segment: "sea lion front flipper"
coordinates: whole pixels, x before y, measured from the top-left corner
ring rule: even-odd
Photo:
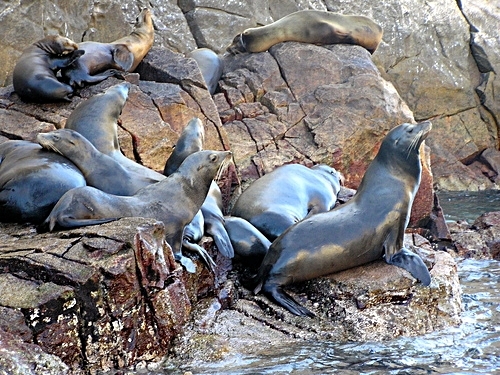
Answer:
[[[216,264],[215,263],[205,249],[203,249],[199,244],[189,242],[186,238],[183,241],[183,248],[184,248],[192,252],[196,253],[200,256],[207,267],[213,274],[215,271]]]
[[[127,71],[133,66],[134,60],[134,56],[127,46],[123,44],[115,44],[112,49],[112,53],[114,62],[125,71]]]
[[[398,266],[406,270],[414,277],[419,280],[424,286],[428,286],[431,282],[431,277],[429,272],[426,266],[420,257],[416,254],[404,248],[403,247],[400,251],[394,254],[388,259],[386,259],[386,263]]]
[[[207,221],[205,221],[205,231],[213,238],[219,252],[226,257],[230,259],[234,257],[234,250],[228,234],[222,222],[215,220],[209,221],[209,225],[207,225]]]

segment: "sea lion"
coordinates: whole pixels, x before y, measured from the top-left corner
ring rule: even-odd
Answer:
[[[231,215],[246,219],[267,237],[271,242],[292,225],[308,216],[329,210],[334,207],[340,187],[341,174],[334,169],[324,164],[316,165],[311,168],[298,164],[288,164],[280,167],[254,181],[238,198],[232,210]]]
[[[224,226],[224,219],[222,211],[223,207],[222,202],[222,195],[218,186],[215,182],[212,181],[209,192],[201,208],[202,218],[196,216],[194,221],[190,223],[186,229],[186,233],[193,234],[185,237],[184,245],[188,248],[191,246],[197,246],[195,243],[202,239],[193,235],[199,233],[199,225],[204,224],[204,232],[212,236],[220,253],[229,258],[234,257],[234,251],[231,243]],[[164,170],[164,175],[168,175],[174,172],[187,156],[195,152],[202,150],[204,139],[204,128],[202,122],[197,118],[193,118],[184,128],[172,153],[167,160]]]
[[[154,41],[154,31],[150,9],[143,9],[137,18],[137,22],[134,29],[131,34],[110,43],[90,42],[83,42],[79,44],[79,48],[85,51],[83,58],[76,61],[62,70],[62,75],[68,82],[71,85],[83,86],[84,83],[97,83],[115,74],[119,71],[133,72],[150,49]]]
[[[38,224],[44,220],[64,193],[73,188],[85,186],[86,182],[84,177],[78,168],[69,160],[58,154],[44,150],[39,144],[22,140],[11,140],[0,144],[0,221]]]
[[[212,151],[208,150],[197,152],[187,157],[176,172],[159,182],[145,187],[132,196],[128,197],[109,194],[88,186],[71,190],[64,194],[44,222],[44,227],[52,231],[56,225],[67,228],[104,223],[123,217],[142,217],[153,218],[164,222],[166,233],[166,240],[172,248],[176,259],[182,263],[189,272],[194,272],[194,265],[191,260],[182,256],[181,250],[184,228],[193,218],[200,208],[208,192],[211,183],[226,160],[231,155],[231,151]]]
[[[198,66],[207,85],[208,90],[212,96],[217,88],[219,80],[223,72],[223,61],[220,56],[210,49],[206,48],[200,48],[195,50],[194,50],[187,54],[187,57],[192,58],[196,61]]]
[[[184,128],[178,140],[172,153],[167,160],[164,169],[163,173],[166,177],[175,172],[188,155],[203,149],[203,145],[205,134],[203,124],[199,118],[193,117]]]
[[[430,131],[432,126],[429,120],[415,125],[403,124],[392,129],[385,137],[375,158],[369,166],[354,197],[346,203],[328,212],[316,214],[292,226],[273,242],[258,271],[254,293],[261,291],[268,297],[294,314],[302,316],[315,316],[312,312],[299,304],[281,288],[287,285],[312,279],[357,266],[382,258],[384,254],[386,262],[406,269],[424,285],[429,285],[431,281],[429,271],[419,256],[403,248],[404,233],[409,220],[412,203],[419,186],[421,175],[421,166],[419,147]]]
[[[60,129],[46,133],[39,133],[36,139],[39,144],[46,149],[56,152],[67,158],[77,166],[83,174],[88,185],[111,194],[129,196],[134,194],[145,185],[131,177],[130,173],[119,163],[111,157],[100,152],[81,134],[71,129]]]
[[[58,80],[56,76],[57,71],[77,61],[85,52],[77,47],[79,46],[70,39],[57,35],[49,35],[26,48],[17,62],[13,72],[13,85],[15,91],[23,101],[36,102],[71,101],[70,97],[73,92],[73,88],[69,85]]]
[[[291,41],[323,45],[330,44],[338,44],[342,43],[359,45],[367,49],[372,55],[382,40],[383,31],[381,27],[368,17],[352,15],[344,15],[327,11],[313,10],[302,10],[290,14],[266,26],[246,29],[235,37],[232,43],[226,50],[233,54],[244,52],[265,52],[272,46],[280,42]]]
[[[159,181],[165,178],[162,174],[152,170],[135,162],[123,155],[120,149],[118,138],[118,119],[127,100],[130,87],[130,83],[124,82],[108,88],[104,93],[95,95],[83,102],[79,103],[69,116],[66,122],[65,128],[74,130],[81,134],[91,142],[97,150],[113,158],[131,173],[133,179],[145,186]]]
[[[261,232],[245,219],[233,216],[225,217],[224,225],[230,239],[236,257],[242,262],[252,267],[258,267],[261,263],[271,244],[271,243]]]

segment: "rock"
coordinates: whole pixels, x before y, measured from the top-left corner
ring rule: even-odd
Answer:
[[[83,369],[90,372],[130,366],[141,361],[158,361],[168,352],[173,337],[181,331],[190,314],[192,306],[206,290],[206,285],[218,285],[207,271],[185,277],[181,266],[174,262],[170,247],[165,242],[163,224],[150,219],[128,218],[103,225],[40,235],[30,226],[1,224],[0,266],[3,271],[0,275],[0,303],[3,313],[0,317],[0,329],[19,336],[27,343],[37,343],[44,352],[56,355],[73,370]],[[203,270],[202,262],[196,261],[199,271]],[[220,271],[227,273],[227,266]]]
[[[314,280],[289,288],[295,297],[318,315],[314,319],[296,317],[259,295],[254,296],[247,291],[240,294],[232,309],[214,311],[214,301],[196,306],[189,329],[177,337],[174,347],[175,356],[169,359],[174,363],[181,360],[184,367],[196,361],[221,361],[241,353],[247,355],[264,355],[269,346],[279,349],[284,342],[289,343],[305,340],[358,341],[378,341],[390,339],[401,335],[413,336],[459,324],[462,309],[460,288],[455,261],[448,253],[432,250],[429,242],[417,235],[405,235],[406,245],[418,252],[430,267],[433,280],[430,287],[422,287],[403,269],[379,261]],[[414,247],[417,242],[420,248]],[[203,326],[197,323],[203,321]]]
[[[3,374],[14,375],[64,375],[69,373],[68,367],[56,356],[45,353],[38,345],[23,342],[20,338],[13,334],[7,332],[0,329],[0,361],[0,369]]]

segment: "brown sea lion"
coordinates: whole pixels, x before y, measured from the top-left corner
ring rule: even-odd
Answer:
[[[78,167],[84,176],[87,184],[105,192],[112,194],[129,196],[134,194],[145,185],[132,177],[130,173],[119,163],[111,157],[100,152],[81,134],[71,129],[61,129],[50,132],[38,134],[36,139],[39,144],[46,149],[59,153],[72,162]]]
[[[238,198],[231,211],[231,215],[246,219],[271,241],[275,239],[289,227],[308,216],[329,210],[334,207],[340,187],[341,174],[334,169],[324,164],[316,165],[311,168],[298,164],[284,165],[261,177],[249,185]]]
[[[78,45],[70,39],[57,35],[49,35],[25,49],[16,64],[13,74],[13,84],[15,92],[25,101],[34,102],[71,101],[70,97],[73,92],[73,88],[69,85],[58,80],[56,76],[57,71],[77,61],[86,52],[78,48]]]
[[[70,189],[85,186],[86,182],[84,177],[80,171],[71,161],[60,155],[43,149],[39,144],[22,140],[11,140],[0,144],[0,221],[38,224],[46,218],[61,196]]]
[[[79,48],[85,51],[83,58],[76,61],[62,70],[62,75],[68,82],[71,85],[83,86],[84,83],[97,83],[113,75],[118,71],[122,71],[133,72],[137,66],[148,52],[154,41],[154,31],[150,9],[143,9],[138,18],[134,29],[131,34],[110,43],[90,42],[83,42],[79,44]]]
[[[176,172],[159,182],[148,186],[140,190],[133,196],[128,197],[109,194],[88,186],[71,190],[61,198],[45,221],[44,226],[53,231],[56,225],[67,228],[104,223],[123,217],[142,217],[153,218],[164,222],[166,231],[166,240],[172,248],[177,260],[181,262],[190,273],[195,271],[193,262],[182,255],[182,247],[184,227],[189,223],[200,209],[210,188],[211,183],[226,160],[232,153],[228,151],[212,151],[208,150],[197,152],[187,157]]]
[[[266,26],[246,29],[240,34],[236,36],[227,51],[234,54],[244,52],[264,52],[277,43],[288,41],[292,41],[322,45],[343,43],[360,45],[373,54],[381,42],[383,31],[381,27],[368,17],[352,15],[344,15],[327,11],[313,10],[302,10],[290,14]]]
[[[283,290],[284,286],[294,283],[313,279],[380,259],[385,255],[386,262],[406,269],[424,285],[429,285],[431,281],[429,271],[420,257],[403,247],[404,233],[409,220],[412,203],[419,186],[421,175],[420,146],[430,131],[432,126],[429,120],[416,125],[406,124],[395,127],[385,137],[375,158],[369,166],[354,197],[346,203],[330,211],[314,215],[292,226],[273,242],[260,267],[256,279],[255,293],[261,291],[268,297],[294,314],[302,316],[315,316],[312,312],[299,304]]]

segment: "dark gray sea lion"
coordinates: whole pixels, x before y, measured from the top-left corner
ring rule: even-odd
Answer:
[[[83,42],[79,44],[79,48],[85,51],[83,58],[76,61],[62,70],[62,74],[70,85],[74,85],[81,86],[85,83],[97,83],[113,75],[118,71],[122,71],[133,72],[137,66],[151,48],[154,40],[154,31],[150,9],[144,9],[137,18],[137,22],[134,29],[131,34],[127,36],[110,43],[90,42]]]
[[[193,117],[184,128],[178,140],[172,153],[167,160],[164,169],[163,174],[167,176],[175,172],[188,155],[203,149],[203,144],[205,135],[203,124],[199,118]]]
[[[166,240],[172,248],[177,260],[181,262],[189,272],[194,272],[194,265],[190,259],[182,256],[181,250],[183,239],[184,228],[194,217],[203,203],[210,187],[211,183],[226,160],[232,154],[228,151],[211,151],[207,150],[195,153],[187,157],[176,172],[159,182],[148,186],[140,190],[133,196],[128,197],[109,194],[88,186],[71,190],[63,195],[43,224],[51,231],[57,225],[68,228],[103,223],[125,217],[147,217],[163,221],[166,229]]]
[[[108,89],[104,93],[95,95],[83,102],[79,103],[69,116],[66,122],[65,128],[74,130],[81,134],[91,142],[97,150],[113,158],[132,174],[133,178],[145,186],[149,184],[157,182],[165,178],[162,174],[145,167],[126,157],[121,153],[118,137],[118,120],[127,99],[131,83],[125,82],[113,86]]]
[[[386,262],[406,269],[424,285],[429,285],[431,281],[429,271],[419,256],[403,248],[404,233],[409,220],[412,203],[419,186],[421,175],[421,166],[419,147],[433,126],[427,121],[416,125],[404,124],[392,129],[384,139],[377,155],[368,168],[354,197],[346,203],[330,211],[312,216],[292,226],[273,242],[260,267],[256,279],[255,293],[261,291],[272,300],[297,315],[314,316],[311,312],[299,304],[282,289],[285,285],[308,280],[364,264],[385,257]]]
[[[188,234],[193,233],[199,233],[198,228],[200,224],[204,224],[204,232],[212,236],[219,251],[225,256],[231,258],[235,255],[230,240],[224,227],[224,218],[222,212],[222,195],[219,188],[215,182],[212,182],[209,192],[201,208],[202,216],[203,221],[197,216],[194,221],[190,223],[186,231]],[[199,151],[203,148],[204,134],[204,130],[202,122],[197,118],[193,118],[185,127],[175,147],[173,152],[167,160],[163,173],[167,176],[175,171],[185,158],[192,153]],[[186,236],[185,247],[194,246],[202,238],[190,237]]]
[[[256,228],[250,223],[244,219],[234,216],[225,217],[224,225],[229,236],[236,257],[246,265],[253,267],[258,267],[261,263],[268,250],[272,243]]]
[[[60,155],[45,150],[39,145],[35,143],[21,140],[11,140],[0,144],[0,222],[29,222],[35,224],[42,222],[47,216],[60,198],[68,190],[86,185],[84,177],[78,168],[67,159]]]
[[[340,187],[341,174],[334,169],[326,165],[318,165],[308,168],[299,164],[289,164],[280,167],[254,181],[238,198],[232,210],[231,215],[240,217],[247,220],[272,241],[292,225],[308,216],[329,210],[334,207]]]
[[[60,129],[47,133],[39,133],[36,139],[39,144],[46,149],[56,152],[62,155],[78,167],[84,176],[87,184],[105,192],[112,194],[129,196],[134,194],[145,185],[134,179],[128,171],[119,163],[111,157],[100,152],[81,134],[71,129]]]
[[[227,49],[230,53],[251,52],[262,52],[267,50],[272,46],[280,42],[291,41],[323,45],[344,43],[360,45],[373,54],[382,39],[383,31],[381,27],[368,17],[352,15],[344,15],[327,11],[313,10],[301,10],[283,17],[277,21],[265,26],[247,29],[235,37],[232,43]]]
[[[56,76],[57,71],[75,62],[84,54],[83,50],[78,49],[78,45],[69,39],[58,35],[49,35],[25,49],[16,64],[13,74],[13,85],[16,92],[24,101],[35,102],[71,101],[70,97],[73,92],[73,88],[69,85],[58,80]]]
[[[210,49],[206,48],[199,48],[187,54],[187,57],[193,58],[197,63],[204,79],[207,85],[208,91],[213,95],[217,88],[219,80],[223,72],[223,61],[220,56]]]

